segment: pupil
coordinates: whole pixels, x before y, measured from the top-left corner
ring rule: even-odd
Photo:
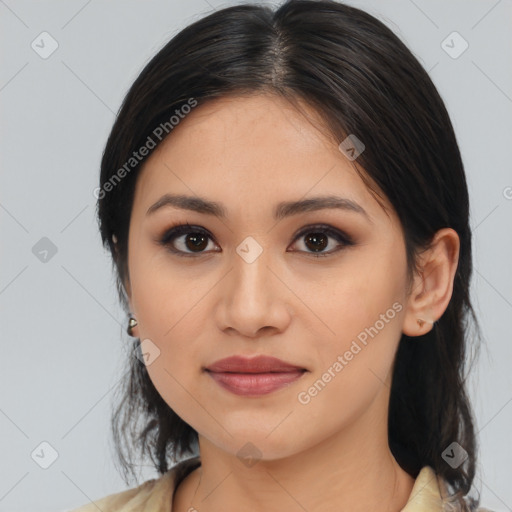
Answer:
[[[306,237],[306,244],[307,246],[308,242],[312,242],[314,244],[313,245],[312,249],[317,252],[322,249],[324,249],[327,245],[327,238],[324,234],[320,233],[313,233]]]
[[[207,238],[205,235],[201,234],[189,234],[186,239],[187,247],[192,250],[197,249],[201,250],[205,248],[207,245]],[[188,244],[190,241],[193,245],[194,246],[189,246]]]

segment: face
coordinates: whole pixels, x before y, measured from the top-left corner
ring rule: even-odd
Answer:
[[[195,108],[148,159],[137,181],[129,233],[127,290],[132,311],[138,322],[136,334],[149,354],[147,368],[152,382],[167,404],[205,439],[232,455],[249,441],[269,460],[297,453],[358,425],[362,426],[369,410],[375,410],[383,425],[393,360],[401,336],[407,288],[405,246],[400,223],[389,203],[387,214],[376,201],[352,167],[353,163],[313,124],[321,122],[305,104],[312,123],[278,97],[260,95],[218,99]],[[206,369],[218,360],[232,356],[252,357],[262,355],[273,356],[300,369],[258,376],[217,374]],[[196,212],[199,202],[178,205],[161,199],[167,195],[179,195],[215,203],[224,216],[211,207]],[[316,208],[314,201],[290,208],[281,204],[313,200],[328,196],[341,199]]]

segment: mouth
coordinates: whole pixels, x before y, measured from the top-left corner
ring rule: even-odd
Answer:
[[[225,389],[235,394],[245,396],[259,396],[271,393],[291,384],[299,379],[307,370],[299,370],[284,372],[254,373],[213,372],[206,370],[215,382]]]
[[[248,358],[241,356],[233,356],[216,362],[204,369],[213,380],[224,389],[234,394],[247,397],[251,396],[255,397],[268,394],[290,385],[300,379],[307,369],[269,356],[259,356],[252,358]]]
[[[219,360],[208,366],[205,369],[212,372],[247,373],[284,373],[306,369],[299,366],[274,357],[262,355],[252,357],[248,357],[240,355],[235,355]]]

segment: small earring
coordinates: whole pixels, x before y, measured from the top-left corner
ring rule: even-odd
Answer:
[[[138,323],[136,319],[132,317],[130,317],[129,320],[127,330],[128,335],[133,336],[132,331],[134,327],[138,325]]]
[[[421,329],[426,322],[432,324],[433,326],[435,322],[430,320],[426,320],[420,319],[418,317],[417,322],[418,324]]]

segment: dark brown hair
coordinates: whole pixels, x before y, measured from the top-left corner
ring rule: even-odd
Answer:
[[[477,450],[472,412],[465,387],[467,368],[466,345],[473,325],[479,330],[469,295],[472,262],[467,183],[456,137],[446,108],[428,74],[399,38],[379,20],[359,9],[328,0],[290,0],[275,9],[265,6],[244,4],[219,10],[189,25],[169,41],[144,68],[125,97],[103,153],[98,201],[98,215],[102,241],[112,254],[120,299],[128,313],[123,284],[128,279],[127,258],[127,238],[136,180],[147,156],[127,167],[134,153],[155,137],[155,128],[169,123],[170,116],[193,100],[200,104],[222,96],[273,93],[298,106],[299,99],[311,106],[323,118],[331,136],[340,142],[352,133],[367,146],[357,160],[358,173],[377,197],[385,195],[396,210],[404,231],[409,274],[414,272],[417,253],[428,246],[436,231],[444,227],[454,228],[460,239],[460,252],[451,301],[431,331],[420,338],[410,339],[403,334],[395,359],[389,410],[389,444],[397,462],[414,477],[425,464],[430,466],[449,483],[455,493],[463,497],[470,491],[475,472]],[[152,384],[145,367],[136,357],[130,357],[120,402],[113,416],[113,434],[125,477],[134,451],[149,455],[159,474],[169,470],[169,462],[195,452],[198,433],[169,408]],[[469,455],[462,465],[453,468],[441,455],[452,442],[458,442]],[[111,236],[117,238],[116,249]]]

